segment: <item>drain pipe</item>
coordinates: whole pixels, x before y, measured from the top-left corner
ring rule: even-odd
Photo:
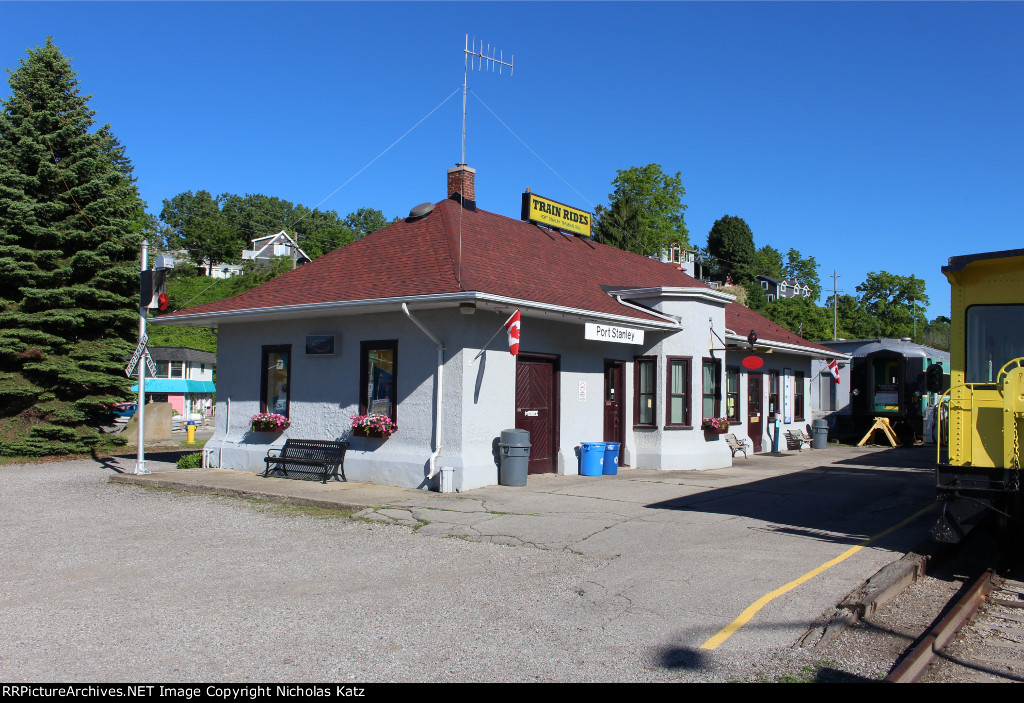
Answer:
[[[218,457],[218,468],[224,468],[223,463],[223,450],[226,443],[227,435],[230,429],[230,407],[231,401],[230,397],[226,397],[226,402],[225,433],[222,439]]]
[[[429,473],[428,478],[433,478],[437,473],[436,460],[441,450],[441,418],[444,347],[443,343],[422,324],[409,310],[407,304],[403,302],[402,309],[408,318],[427,336],[431,339],[437,347],[437,359],[436,380],[437,392],[435,406],[435,447],[429,458]]]
[[[676,324],[680,324],[680,318],[662,313],[625,301],[621,295],[613,295],[612,296],[618,303],[645,313]]]

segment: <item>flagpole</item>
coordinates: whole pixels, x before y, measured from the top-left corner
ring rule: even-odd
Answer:
[[[470,366],[474,365],[477,360],[482,356],[490,342],[504,329],[506,329],[507,324],[515,315],[515,311],[510,316],[485,343],[475,357],[471,361],[469,365]]]

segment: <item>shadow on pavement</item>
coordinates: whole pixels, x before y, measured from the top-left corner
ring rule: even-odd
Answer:
[[[885,451],[736,486],[711,490],[647,505],[653,509],[676,510],[751,518],[769,524],[752,529],[798,535],[835,543],[855,544],[900,522],[934,501],[934,477],[926,458],[930,453],[913,450],[892,450],[895,454]],[[917,533],[909,540],[898,531],[879,539],[876,546],[901,550],[912,547],[922,536]],[[917,522],[931,525],[927,516]]]
[[[659,663],[663,668],[674,669],[699,670],[707,668],[707,655],[703,652],[697,649],[685,647],[666,647],[659,652]]]

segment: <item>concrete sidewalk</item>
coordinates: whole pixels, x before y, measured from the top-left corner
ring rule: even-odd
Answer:
[[[686,509],[687,499],[706,494],[720,496],[730,488],[748,495],[760,486],[775,485],[779,480],[813,470],[816,476],[850,466],[902,468],[927,466],[930,455],[925,448],[899,450],[831,445],[828,449],[786,452],[781,455],[764,454],[735,458],[732,468],[703,471],[662,471],[622,468],[618,475],[594,477],[548,474],[530,476],[526,487],[489,486],[460,493],[443,494],[429,491],[351,482],[295,480],[227,469],[181,470],[151,454],[146,465],[153,473],[136,477],[132,459],[124,457],[117,460],[122,472],[111,477],[112,482],[171,488],[183,491],[230,495],[270,501],[356,511],[355,517],[416,527],[420,532],[508,544],[527,544],[546,549],[564,549],[587,552],[582,543],[598,532],[629,521],[658,519],[659,508]],[[867,505],[878,488],[865,476],[861,503]],[[809,522],[794,508],[791,518],[797,522]]]

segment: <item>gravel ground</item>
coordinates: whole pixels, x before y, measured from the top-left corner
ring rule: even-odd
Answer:
[[[434,537],[403,526],[372,524],[343,518],[323,519],[231,498],[188,495],[106,483],[111,471],[93,460],[0,467],[0,520],[5,542],[0,557],[0,680],[7,682],[48,681],[292,681],[646,681],[871,680],[883,677],[892,661],[879,648],[845,636],[823,650],[785,648],[751,657],[749,653],[719,654],[652,646],[654,624],[628,603],[609,613],[583,597],[589,576],[608,562],[574,554]]]
[[[989,600],[980,607],[978,612],[945,649],[921,681],[930,683],[945,682],[967,682],[974,683],[997,682],[1024,682],[1024,568],[1018,567],[1006,574],[1001,587],[993,591]]]

